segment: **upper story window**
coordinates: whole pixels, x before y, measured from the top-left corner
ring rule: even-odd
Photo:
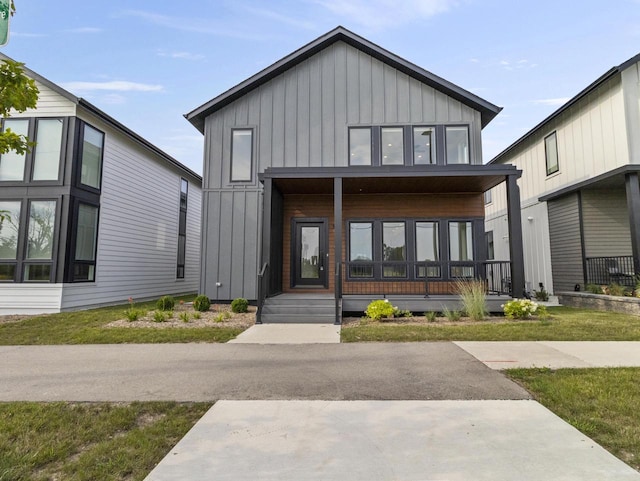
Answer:
[[[413,127],[413,162],[415,165],[436,164],[435,139],[435,129],[432,127]]]
[[[484,192],[484,201],[485,205],[492,203],[492,191],[491,189]]]
[[[33,154],[34,156],[33,165],[32,180],[36,181],[51,180],[58,180],[60,167],[60,162],[62,143],[63,119],[36,119],[36,132],[35,137],[36,143]]]
[[[446,148],[446,164],[470,164],[469,145],[469,131],[467,126],[447,126],[445,130]]]
[[[3,154],[0,158],[0,181],[23,181],[25,173],[26,154],[18,154],[13,151]],[[19,135],[28,136],[29,132],[29,119],[6,119],[4,122],[4,131],[10,130],[14,133]]]
[[[556,172],[558,172],[559,168],[558,156],[556,132],[555,131],[549,135],[545,139],[545,154],[547,176]]]
[[[253,129],[232,129],[231,161],[231,182],[237,181],[246,182],[252,180],[252,176],[253,136]]]
[[[383,127],[381,130],[381,161],[382,165],[404,165],[404,150],[403,127]]]
[[[91,126],[83,123],[81,130],[82,139],[79,163],[81,164],[80,183],[86,186],[99,190],[101,185],[101,175],[104,145],[104,134]]]
[[[494,260],[495,258],[494,245],[493,235],[493,231],[489,231],[485,232],[485,238],[486,254],[487,260]]]
[[[367,166],[372,165],[372,128],[349,128],[349,165],[354,166]]]

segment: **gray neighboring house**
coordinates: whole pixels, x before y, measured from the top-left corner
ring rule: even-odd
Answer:
[[[3,120],[2,128],[26,134],[37,143],[30,153],[23,156],[11,153],[0,156],[0,210],[8,213],[0,225],[0,314],[57,312],[126,302],[129,297],[139,300],[170,294],[198,292],[199,274],[201,195],[201,177],[84,99],[75,96],[29,69],[24,72],[35,80],[40,92],[37,108]],[[0,61],[9,58],[0,54]]]
[[[342,312],[363,310],[372,299],[387,298],[400,307],[420,312],[458,306],[455,281],[475,277],[487,280],[491,308],[497,310],[506,297],[523,292],[524,282],[520,238],[519,170],[512,166],[481,164],[481,130],[499,113],[500,108],[339,26],[186,115],[187,119],[206,137],[203,182],[203,234],[200,290],[214,300],[226,301],[242,296],[258,304],[258,322],[340,321]],[[504,182],[511,215],[511,261],[486,261],[483,192]]]
[[[541,283],[549,292],[570,291],[584,289],[586,284],[606,285],[612,283],[635,285],[635,276],[640,273],[640,190],[638,182],[640,171],[640,54],[609,70],[488,163],[494,166],[511,164],[524,171],[520,182],[522,197],[522,226],[527,290],[540,289]],[[503,198],[503,188],[498,185],[487,199],[486,230],[493,240],[496,256],[508,258],[506,222],[507,208]]]

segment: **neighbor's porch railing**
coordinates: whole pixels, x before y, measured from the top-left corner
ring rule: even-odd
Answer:
[[[614,283],[629,286],[635,285],[636,274],[634,268],[634,263],[633,256],[611,256],[607,257],[585,257],[586,279],[586,284],[608,285]]]
[[[485,282],[487,294],[511,295],[511,265],[509,261],[457,262],[450,261],[436,262],[392,262],[354,261],[341,263],[342,290],[336,296],[341,295],[453,295],[457,294],[456,281],[477,279]]]

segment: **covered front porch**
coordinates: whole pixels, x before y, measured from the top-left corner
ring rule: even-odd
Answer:
[[[370,300],[387,298],[400,308],[418,312],[460,308],[456,282],[478,278],[486,284],[490,310],[498,311],[507,298],[522,296],[524,288],[519,190],[516,182],[521,173],[512,166],[456,166],[325,168],[268,168],[260,179],[264,186],[262,229],[262,251],[258,287],[258,322],[263,322],[263,311],[275,318],[278,301],[294,296],[302,302],[292,311],[302,314],[309,296],[331,299],[334,322],[341,323],[342,312],[363,312]],[[509,203],[510,261],[486,260],[483,192],[505,181]],[[309,302],[305,308],[311,314],[316,307],[326,313],[327,305],[313,307],[318,302]]]

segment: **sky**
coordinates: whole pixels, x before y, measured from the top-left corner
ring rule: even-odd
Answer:
[[[202,173],[203,137],[183,116],[201,105],[339,25],[413,63],[503,108],[502,112],[483,130],[483,158],[486,163],[601,75],[640,52],[640,0],[551,0],[194,0],[185,2],[157,0],[116,0],[94,2],[83,0],[15,0],[17,12],[11,21],[9,43],[0,50],[46,78],[90,102],[198,173]]]

